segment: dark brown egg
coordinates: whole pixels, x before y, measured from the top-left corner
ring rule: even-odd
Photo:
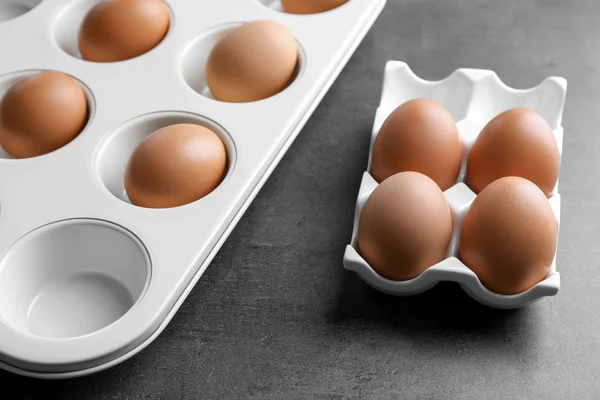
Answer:
[[[261,100],[272,96],[284,90],[293,79],[298,61],[298,49],[296,40],[290,31],[282,25],[273,21],[253,21],[236,28],[227,34],[212,50],[207,63],[206,78],[208,86],[215,99],[226,102],[249,102]]]
[[[459,173],[462,159],[462,147],[456,125],[450,113],[442,106],[428,99],[414,99],[404,103],[394,110],[383,124],[374,142],[371,169],[373,177],[380,183],[391,175],[404,171],[415,171],[426,175],[435,181],[443,191],[455,184]]]
[[[431,266],[443,260],[448,248],[452,232],[452,220],[451,213],[444,196],[438,185],[425,175],[414,172],[403,172],[392,176],[381,183],[370,196],[364,206],[360,215],[357,236],[359,250],[362,256],[379,275],[391,280],[401,281],[413,279]]]
[[[467,183],[474,192],[478,193],[495,180],[507,176],[517,176],[525,178],[536,184],[549,197],[553,191],[559,175],[560,159],[557,143],[552,131],[546,120],[539,114],[534,111],[523,108],[517,108],[503,112],[490,121],[484,128],[473,145],[468,156],[467,169]]]
[[[26,158],[38,156],[57,150],[72,141],[85,127],[87,120],[87,103],[85,94],[82,88],[76,80],[63,73],[51,71],[44,71],[23,79],[13,86],[0,101],[0,144],[8,154],[15,158]]]
[[[113,62],[126,60],[142,55],[157,46],[164,38],[169,28],[170,22],[169,12],[163,0],[103,0],[91,9],[83,21],[79,33],[79,49],[83,59],[96,62]]]
[[[319,13],[331,10],[344,4],[349,0],[281,0],[283,10],[288,13],[295,14],[312,14]]]
[[[223,143],[217,135],[207,128],[192,124],[176,124],[157,130],[142,141],[131,156],[126,169],[124,185],[127,195],[133,204],[148,208],[169,208],[187,204],[202,198],[214,190],[223,179],[227,166],[227,154]]]
[[[461,259],[479,278],[483,285],[493,292],[506,295],[516,294],[525,291],[541,281],[547,276],[555,255],[558,235],[558,225],[548,200],[544,194],[536,185],[525,179],[517,177],[505,177],[494,181],[484,188],[474,201],[462,225],[460,248]]]

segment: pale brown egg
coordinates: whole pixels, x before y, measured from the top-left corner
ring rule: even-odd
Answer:
[[[553,191],[559,175],[560,159],[557,143],[552,131],[546,120],[539,114],[534,111],[523,108],[517,108],[503,112],[490,121],[483,129],[470,150],[467,165],[467,183],[474,192],[478,193],[496,179],[507,176],[517,176],[525,178],[536,184],[549,197]]]
[[[66,145],[79,135],[87,123],[87,102],[85,94],[79,83],[70,76],[60,72],[50,71],[44,71],[25,78],[16,83],[4,96],[0,101],[0,144],[5,151],[14,158],[26,158],[38,156],[54,151]]]
[[[517,294],[527,290],[544,279],[548,273],[554,258],[558,237],[558,225],[548,200],[544,194],[536,185],[525,179],[518,177],[505,177],[494,181],[484,188],[474,201],[463,222],[460,243],[460,257],[464,264],[474,271],[483,285],[493,292],[505,295]]]
[[[349,0],[281,0],[283,10],[288,13],[295,14],[312,14],[319,13],[331,10],[344,4]]]
[[[84,60],[96,62],[113,62],[126,60],[142,55],[157,46],[163,39],[167,33],[170,23],[170,17],[168,9],[162,0],[103,0],[91,9],[84,19],[80,27],[78,43],[80,53]]]
[[[404,171],[415,171],[425,174],[436,182],[442,190],[446,190],[455,184],[459,173],[462,159],[462,146],[455,123],[450,113],[442,106],[428,99],[419,98],[408,101],[396,108],[388,117],[382,126],[375,140],[373,148],[371,172],[373,177],[380,183],[391,175]]]
[[[287,28],[273,21],[253,21],[237,27],[227,34],[211,51],[206,68],[206,78],[208,86],[215,99],[226,102],[249,102],[261,100],[272,96],[284,90],[290,83],[294,77],[298,60],[298,47],[295,38]]]
[[[207,128],[193,124],[176,124],[155,131],[140,143],[131,156],[126,168],[124,184],[127,195],[133,204],[148,208],[167,208],[181,206],[198,200],[210,193],[219,185],[223,178],[227,167],[227,156],[224,144],[215,133]]]
[[[452,234],[452,216],[448,205],[442,192],[437,184],[425,175],[415,172],[402,172],[388,178],[377,187],[368,199],[363,208],[359,220],[357,238],[360,254],[379,275],[391,280],[401,281],[413,279],[431,266],[443,260],[446,254]]]

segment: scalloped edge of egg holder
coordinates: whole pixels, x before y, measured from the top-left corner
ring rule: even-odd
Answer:
[[[545,117],[553,129],[561,158],[563,139],[562,116],[566,97],[567,83],[563,77],[549,77],[538,86],[527,89],[516,89],[506,86],[492,70],[470,69],[457,69],[445,79],[438,81],[428,81],[416,76],[406,63],[398,61],[389,61],[386,65],[381,103],[377,110],[371,139],[367,171],[363,175],[356,205],[351,243],[346,246],[343,261],[345,269],[356,272],[361,279],[377,290],[391,295],[402,296],[416,295],[428,290],[441,281],[457,282],[467,294],[477,301],[489,307],[503,309],[519,308],[533,303],[544,297],[556,295],[560,288],[560,275],[556,268],[556,252],[549,272],[545,279],[526,291],[515,295],[502,295],[494,293],[484,287],[474,272],[458,259],[461,224],[476,195],[464,182],[468,152],[480,131],[491,118],[508,108],[525,107],[535,110]],[[363,206],[378,184],[370,174],[373,143],[384,121],[397,106],[411,99],[420,97],[428,98],[446,107],[455,119],[464,149],[462,167],[456,184],[443,193],[451,210],[453,222],[453,234],[444,260],[430,267],[417,277],[406,281],[392,281],[377,274],[358,252],[357,239],[358,222]],[[560,228],[560,212],[561,200],[557,184],[549,201]]]

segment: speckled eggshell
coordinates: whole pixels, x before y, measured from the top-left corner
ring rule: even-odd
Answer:
[[[114,62],[126,60],[142,55],[157,46],[164,38],[169,28],[170,22],[170,14],[163,0],[103,0],[89,11],[82,23],[79,34],[78,45],[81,55],[84,60],[96,62]]]
[[[558,179],[560,164],[560,156],[556,140],[550,127],[545,119],[539,114],[534,111],[524,108],[515,108],[504,112],[492,119],[483,129],[470,150],[467,165],[467,183],[474,192],[478,193],[496,179],[508,176],[517,176],[525,178],[538,185],[548,198],[551,195]]]
[[[442,190],[446,190],[456,183],[460,170],[462,158],[462,147],[456,125],[450,113],[442,106],[428,99],[419,98],[405,102],[395,109],[388,117],[380,129],[373,145],[371,174],[380,183],[392,175],[404,171],[415,171],[426,175],[435,181]]]
[[[336,8],[346,3],[349,0],[281,0],[283,10],[288,13],[295,14],[312,14],[319,13],[331,10]]]
[[[124,185],[128,197],[133,204],[148,208],[167,208],[181,206],[198,200],[210,193],[219,185],[223,178],[227,167],[227,154],[223,143],[217,135],[207,128],[193,124],[176,124],[157,130],[141,142],[131,156],[126,168]]]
[[[0,101],[0,144],[4,150],[14,158],[29,158],[49,153],[63,147],[77,137],[84,128],[87,122],[87,102],[85,94],[79,83],[70,76],[60,72],[52,71],[44,71],[25,78],[15,84]]]
[[[261,100],[273,96],[285,89],[293,79],[298,61],[298,48],[296,40],[290,31],[282,25],[273,21],[253,21],[237,27],[227,34],[212,50],[207,63],[206,78],[208,86],[215,99],[226,102],[249,102]]]
[[[425,175],[415,172],[403,172],[392,176],[381,183],[372,193],[363,207],[359,221],[357,236],[359,250],[362,256],[379,275],[390,280],[403,281],[412,279],[419,275],[429,267],[436,264],[444,259],[450,242],[452,231],[452,219],[449,207],[442,192],[437,184]]]
[[[460,257],[464,264],[474,271],[484,286],[493,292],[505,295],[517,294],[525,291],[541,281],[547,276],[555,255],[558,237],[558,225],[548,200],[544,194],[536,185],[525,179],[518,177],[505,177],[494,181],[481,191],[472,204],[463,222],[460,243]]]

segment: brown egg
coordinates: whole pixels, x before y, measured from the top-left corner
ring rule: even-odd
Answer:
[[[438,185],[425,175],[414,172],[401,172],[387,179],[378,186],[367,200],[360,215],[357,236],[359,250],[362,256],[379,275],[391,280],[401,281],[413,279],[431,266],[443,260],[446,254],[452,234],[452,220],[451,213],[444,196]]]
[[[534,111],[523,108],[518,108],[503,112],[490,121],[484,128],[473,145],[468,156],[467,169],[467,183],[474,192],[478,193],[495,180],[507,176],[517,176],[525,178],[536,184],[549,197],[552,193],[559,175],[560,159],[557,143],[551,128],[543,117]]]
[[[442,190],[446,190],[455,184],[459,173],[462,159],[462,147],[456,125],[450,113],[442,106],[428,99],[416,99],[405,102],[391,113],[382,126],[375,140],[373,148],[371,172],[374,178],[380,183],[391,175],[404,171],[415,171],[425,174],[436,182]]]
[[[290,31],[285,27],[273,21],[253,21],[231,30],[212,50],[207,63],[206,76],[207,83],[215,99],[227,102],[249,102],[256,101],[270,97],[284,90],[290,83],[294,76],[298,59],[298,49],[296,40]]]
[[[545,278],[553,261],[557,245],[558,225],[548,200],[544,194],[536,185],[525,179],[518,177],[506,177],[496,180],[483,189],[473,203],[463,222],[460,245],[460,253],[463,263],[473,270],[485,287],[498,294],[508,295],[520,293],[534,286]]]
[[[44,71],[23,79],[15,84],[0,101],[0,144],[4,150],[14,158],[26,158],[38,156],[57,150],[72,141],[85,127],[87,120],[87,103],[85,94],[82,88],[76,80],[63,73],[51,71]]]
[[[331,10],[344,4],[349,0],[281,0],[282,6],[284,11],[288,13],[295,14],[310,14],[319,13]]]
[[[98,62],[113,62],[126,60],[142,55],[157,46],[164,38],[169,28],[170,22],[170,17],[168,9],[162,0],[103,0],[91,9],[83,21],[79,33],[79,50],[84,60]]]
[[[148,208],[167,208],[180,206],[196,201],[213,191],[223,179],[227,166],[227,154],[223,143],[217,135],[207,128],[193,124],[176,124],[157,130],[141,142],[131,156],[126,168],[124,185],[127,195],[133,204]]]

